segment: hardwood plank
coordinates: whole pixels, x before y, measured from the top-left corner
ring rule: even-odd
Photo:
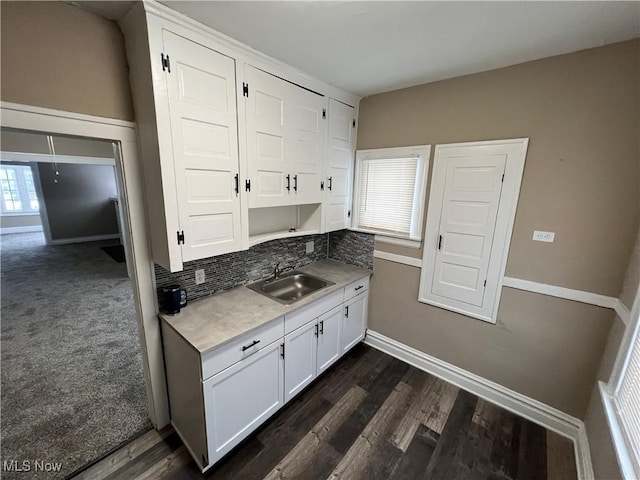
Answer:
[[[428,424],[439,429],[436,433],[440,433],[453,404],[457,390],[454,386],[454,389],[446,388],[447,383],[433,376],[428,375],[425,379],[425,383],[422,386],[415,402],[412,403],[406,414],[401,420],[391,438],[391,443],[405,453],[420,424]],[[435,431],[431,427],[427,426],[430,430]]]
[[[572,440],[549,430],[546,431],[547,446],[547,480],[578,480],[574,444]]]
[[[427,467],[438,442],[440,435],[419,423],[414,435],[411,439],[405,453],[397,463],[389,476],[389,480],[419,480],[426,479],[427,471]]]
[[[512,479],[516,479],[518,470],[521,420],[518,416],[504,409],[500,409],[500,418],[498,427],[491,451],[490,461],[497,478]]]
[[[176,450],[183,447],[182,441],[175,432],[169,435],[138,456],[133,460],[127,463],[106,477],[107,480],[122,479],[128,479],[137,477],[157,463],[162,461],[166,457],[170,455]]]
[[[362,433],[353,443],[351,447],[329,477],[331,479],[341,478],[350,479],[367,478],[362,475],[366,469],[367,464],[372,458],[372,452],[377,443],[385,438],[385,432],[391,428],[390,422],[393,420],[398,409],[401,408],[407,396],[413,390],[406,383],[399,382],[366,426]]]
[[[118,450],[82,472],[74,477],[75,480],[101,480],[136,458],[174,432],[172,427],[169,426],[160,431],[151,430]]]
[[[136,480],[152,480],[169,478],[171,479],[175,479],[175,473],[180,467],[193,461],[185,446],[182,446],[166,456],[160,461],[156,463],[136,477]]]
[[[546,430],[542,427],[526,420],[521,420],[521,427],[519,447],[518,480],[534,480],[547,478],[547,470],[546,461],[547,457],[546,436]]]
[[[436,385],[431,394],[432,398],[431,407],[427,413],[424,421],[424,425],[436,433],[441,434],[447,422],[450,413],[456,400],[459,391],[458,387],[437,378]]]
[[[464,478],[464,471],[461,471],[460,466],[454,459],[459,454],[461,439],[465,437],[471,424],[477,400],[477,397],[463,390],[460,390],[449,415],[439,440],[427,468],[427,476],[432,480],[451,480],[457,478]]]
[[[354,385],[335,405],[275,467],[265,476],[265,480],[272,480],[288,478],[303,478],[302,474],[310,463],[320,454],[319,450],[324,449],[325,441],[358,407],[367,394],[363,389]]]
[[[369,422],[397,384],[409,369],[408,365],[394,359],[391,360],[378,375],[363,379],[363,380],[357,384],[368,392],[366,399],[362,402],[360,406],[340,427],[331,437],[328,442],[333,447],[339,452],[343,454],[347,452]]]

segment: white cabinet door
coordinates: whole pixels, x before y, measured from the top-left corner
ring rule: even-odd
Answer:
[[[349,213],[351,202],[351,197],[355,143],[355,108],[330,98],[329,105],[329,132],[324,184],[324,205],[325,215],[324,228],[326,232],[343,229],[349,226]]]
[[[176,188],[180,227],[184,235],[181,260],[186,261],[208,257],[241,249],[241,211],[240,200],[236,187],[239,172],[235,75],[235,60],[164,30],[163,37],[165,51],[170,58],[170,70],[167,74],[167,82]]]
[[[289,89],[291,93],[293,113],[291,147],[292,153],[289,164],[289,169],[291,177],[291,204],[299,204],[322,203],[322,197],[321,184],[324,164],[326,129],[326,99],[322,96],[302,89],[290,84]]]
[[[446,160],[446,173],[440,220],[438,246],[436,254],[431,293],[479,307],[483,304],[488,269],[493,241],[506,161],[506,154],[488,155],[471,153],[467,156],[452,156]]]
[[[284,403],[283,393],[284,389],[284,362],[281,355],[282,342],[274,342],[248,358],[239,362],[207,380],[203,383],[205,408],[206,430],[209,456],[208,463],[213,463],[224,455],[280,408]]]
[[[368,290],[345,302],[344,309],[342,331],[342,353],[346,352],[364,338],[366,330],[367,320]]]
[[[247,129],[247,143],[248,173],[251,184],[248,197],[250,208],[289,205],[291,180],[289,168],[285,161],[291,154],[288,138],[291,134],[290,117],[293,110],[292,101],[288,88],[290,84],[248,65],[245,68],[245,80],[249,87],[245,98]],[[288,182],[285,175],[289,175]]]
[[[317,347],[318,325],[317,321],[313,321],[301,327],[286,335],[284,340],[285,370],[285,381],[284,398],[286,403],[309,384],[311,383],[316,376],[316,355]]]
[[[317,353],[317,375],[323,372],[342,356],[342,339],[341,332],[342,328],[343,306],[339,306],[319,317],[318,320],[319,331]]]

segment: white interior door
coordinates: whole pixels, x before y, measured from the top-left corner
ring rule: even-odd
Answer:
[[[292,155],[290,160],[291,184],[291,196],[292,204],[322,203],[321,179],[323,170],[327,121],[326,116],[326,99],[322,96],[305,90],[294,85],[290,85],[293,113],[293,120],[290,126],[292,131]]]
[[[330,98],[329,105],[329,126],[328,143],[324,183],[325,200],[324,204],[325,212],[325,232],[343,229],[349,226],[348,212],[351,204],[350,200],[355,146],[355,128],[353,124],[355,117],[355,108]]]
[[[432,293],[476,306],[482,307],[489,265],[506,163],[506,154],[480,155],[470,152],[470,155],[450,157],[446,159],[447,163],[439,231],[438,246],[433,274]]]
[[[245,68],[245,78],[249,88],[248,95],[245,99],[246,105],[248,173],[251,185],[248,197],[250,208],[289,205],[290,201],[289,191],[286,187],[291,184],[291,177],[286,181],[286,175],[291,175],[286,164],[286,159],[291,153],[285,143],[290,135],[287,131],[288,125],[291,121],[288,117],[292,115],[291,99],[288,90],[290,84],[248,65]]]
[[[239,250],[241,246],[240,198],[236,191],[236,180],[239,173],[235,81],[235,60],[164,30],[163,37],[165,50],[171,60],[171,68],[167,75],[169,104],[178,208],[181,228],[184,232],[183,261],[187,261]]]

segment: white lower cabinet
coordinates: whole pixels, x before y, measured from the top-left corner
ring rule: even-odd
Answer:
[[[316,369],[318,322],[311,322],[302,326],[285,336],[284,341],[285,369],[285,403],[293,397],[313,381],[316,376]]]
[[[204,464],[212,464],[223,456],[274,413],[284,404],[283,386],[284,374],[284,366],[281,342],[275,342],[246,359],[239,362],[207,380],[203,382],[206,429],[209,459]]]
[[[340,358],[342,354],[341,336],[342,330],[342,313],[343,309],[341,305],[326,313],[318,318],[319,332],[317,346],[317,374],[322,373]]]
[[[365,336],[368,292],[368,276],[325,296],[291,313],[255,329],[203,354],[199,353],[166,322],[162,323],[164,354],[171,413],[171,423],[202,470],[206,471],[289,401],[311,383]]]
[[[367,312],[368,300],[367,290],[344,303],[344,315],[342,329],[342,353],[346,352],[364,338],[366,331]]]

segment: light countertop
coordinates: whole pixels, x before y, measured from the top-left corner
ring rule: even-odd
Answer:
[[[192,301],[176,315],[160,314],[160,318],[180,335],[201,354],[220,346],[237,337],[296,310],[349,284],[373,273],[369,270],[327,259],[296,269],[335,283],[323,289],[308,295],[292,305],[284,305],[242,286],[204,298]]]

